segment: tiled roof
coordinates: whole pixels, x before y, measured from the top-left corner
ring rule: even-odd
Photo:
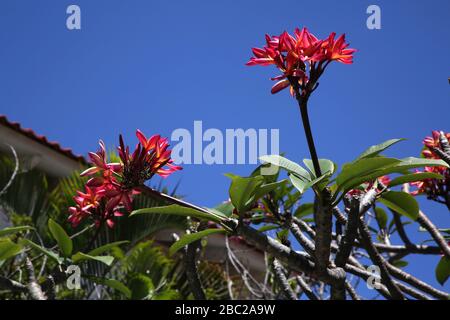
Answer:
[[[31,139],[64,155],[74,160],[82,163],[86,163],[86,159],[83,156],[74,154],[70,148],[64,148],[58,143],[53,141],[49,141],[46,136],[39,135],[32,130],[33,129],[24,128],[17,122],[13,122],[9,121],[5,115],[0,115],[0,124],[10,128],[15,131]]]

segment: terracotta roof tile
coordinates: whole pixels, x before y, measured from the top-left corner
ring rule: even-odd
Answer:
[[[74,154],[70,148],[64,148],[58,143],[53,141],[49,141],[46,136],[39,135],[32,130],[33,129],[24,128],[17,122],[13,122],[9,121],[5,115],[0,115],[0,125],[4,125],[17,132],[35,141],[56,151],[72,159],[82,163],[86,163],[86,159],[83,156]]]

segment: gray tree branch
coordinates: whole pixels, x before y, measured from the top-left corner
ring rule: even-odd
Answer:
[[[273,259],[273,266],[274,276],[276,280],[280,286],[282,292],[285,297],[290,300],[297,300],[297,297],[290,286],[287,279],[282,266],[277,259]]]
[[[422,211],[419,211],[419,215],[417,219],[417,221],[421,226],[427,230],[435,241],[437,245],[441,248],[443,254],[449,259],[450,259],[450,247],[445,239],[434,224],[431,221]]]
[[[388,289],[391,294],[393,299],[399,300],[403,300],[404,296],[396,284],[392,279],[390,275],[386,266],[386,261],[379,253],[373,244],[369,229],[361,217],[358,222],[358,228],[360,233],[361,241],[364,247],[369,255],[371,259],[380,269],[381,279]]]
[[[35,277],[35,273],[33,265],[31,261],[27,256],[26,259],[25,267],[27,271],[28,275],[28,283],[27,287],[31,298],[34,300],[47,300],[47,298],[43,292]]]

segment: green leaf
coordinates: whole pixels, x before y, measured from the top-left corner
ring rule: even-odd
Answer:
[[[279,181],[261,185],[256,191],[255,198],[255,200],[257,200],[269,193],[275,190],[279,187],[283,185],[287,182],[287,178],[283,180]]]
[[[319,164],[321,171],[322,175],[326,175],[329,176],[333,175],[336,169],[336,167],[334,163],[330,160],[326,159],[319,159]],[[304,159],[303,162],[307,168],[310,174],[312,179],[316,178],[314,167],[312,160],[308,159]]]
[[[234,208],[233,204],[229,201],[227,201],[225,202],[220,204],[214,208],[208,208],[209,211],[212,211],[218,215],[222,216],[226,218],[230,218],[232,216]]]
[[[450,259],[444,256],[443,256],[440,260],[435,270],[435,273],[437,281],[443,286],[448,279],[450,275]]]
[[[277,169],[275,173],[271,174],[268,173],[272,173],[271,171],[267,172],[264,172],[264,170],[267,170],[271,165],[270,163],[266,163],[260,165],[254,170],[250,176],[252,177],[259,176],[263,176],[265,180],[265,183],[270,183],[275,182],[278,180],[279,174],[279,170]]]
[[[322,176],[311,181],[303,180],[299,178],[293,174],[289,174],[289,179],[290,177],[291,182],[298,191],[302,194],[307,190],[317,184],[323,180],[327,178],[327,175],[322,175]]]
[[[283,207],[284,205],[285,210],[289,210],[290,209],[298,202],[302,195],[298,190],[295,190],[295,192],[291,193],[290,192],[291,188],[292,190],[291,186],[289,186],[286,191],[287,195],[286,193],[287,198],[285,201]],[[288,191],[289,193],[287,193]]]
[[[189,244],[195,241],[202,239],[202,238],[212,234],[219,233],[224,233],[227,231],[223,229],[207,229],[202,231],[183,235],[180,239],[173,244],[169,249],[169,255],[172,255],[179,250]]]
[[[282,229],[276,233],[277,239],[278,240],[282,243],[283,243],[288,240],[289,234],[289,230],[287,229]]]
[[[406,170],[423,167],[430,167],[441,166],[449,168],[450,167],[445,161],[438,159],[417,158],[415,157],[407,157],[409,158],[405,158],[401,159],[401,163],[396,165],[395,167],[398,171],[396,172],[405,172]]]
[[[106,244],[107,245],[104,245],[92,250],[89,252],[88,253],[89,256],[97,256],[105,252],[110,250],[123,244],[125,244],[131,242],[126,240],[124,241],[118,241]]]
[[[253,209],[252,212],[255,212],[253,213],[250,219],[251,223],[258,224],[264,221],[265,215],[262,213],[258,213],[260,210],[260,209],[257,210],[259,211],[255,211],[255,209]],[[262,210],[260,211],[263,212],[264,212],[264,210]]]
[[[265,232],[277,229],[281,226],[277,225],[274,225],[268,224],[263,226],[258,229],[259,232]]]
[[[264,179],[262,176],[250,177],[246,178],[238,176],[232,175],[228,175],[232,180],[229,190],[229,195],[232,203],[239,213],[247,211],[250,207],[256,200],[256,193],[260,186],[264,183]]]
[[[131,299],[136,300],[140,300],[150,298],[153,294],[154,290],[154,286],[152,281],[151,278],[142,274],[137,274],[131,279],[129,283],[129,287],[131,290]]]
[[[406,174],[404,175],[396,178],[392,180],[389,184],[390,187],[412,182],[425,180],[426,179],[439,179],[437,180],[444,179],[444,178],[445,177],[440,174],[439,174],[431,172],[416,172],[418,173]]]
[[[131,291],[128,287],[118,280],[106,278],[101,278],[93,276],[86,276],[86,278],[87,278],[94,282],[98,284],[104,285],[114,289],[124,294],[127,299],[131,299]]]
[[[326,174],[320,177],[313,180],[309,182],[306,186],[307,189],[312,187],[317,186],[321,191],[325,186],[327,186],[320,183],[328,178],[328,175]]]
[[[364,158],[348,164],[344,166],[341,172],[336,179],[336,183],[343,188],[349,188],[360,184],[353,183],[349,184],[348,182],[356,178],[367,175],[382,168],[396,164],[402,162],[398,159],[393,158],[377,157],[372,158]],[[384,174],[377,175],[375,178],[380,176]]]
[[[397,162],[378,169],[372,172],[365,173],[355,177],[345,183],[345,185],[341,185],[338,189],[343,189],[345,194],[349,190],[358,186],[362,183],[372,181],[379,177],[393,173],[409,174],[409,169],[411,169],[428,166],[448,166],[441,160],[429,159],[425,159],[409,157],[409,158],[402,159]],[[345,168],[351,165],[352,164],[347,164]]]
[[[179,300],[181,299],[181,295],[178,290],[172,289],[166,289],[162,291],[159,291],[152,296],[152,300]]]
[[[392,263],[395,267],[400,268],[404,268],[404,267],[408,266],[408,262],[404,260],[396,260]]]
[[[419,214],[419,207],[417,201],[409,194],[404,192],[390,191],[389,192],[383,193],[378,201],[382,203],[392,210],[409,218],[413,220],[416,220]]]
[[[0,241],[0,261],[8,259],[20,253],[22,249],[21,245],[15,243],[8,239],[3,239],[1,240]]]
[[[314,209],[314,204],[312,203],[306,203],[301,205],[296,209],[296,210],[294,214],[295,217],[301,218],[309,215],[313,213]]]
[[[375,209],[376,219],[380,229],[386,229],[387,224],[388,220],[388,216],[385,210],[381,208],[377,207]]]
[[[306,191],[307,187],[307,186],[310,181],[305,179],[302,179],[293,174],[289,174],[289,177],[293,186],[302,194]]]
[[[267,156],[262,156],[259,158],[260,160],[274,165],[284,169],[289,172],[294,174],[307,180],[311,180],[311,176],[307,170],[306,170],[298,164],[281,156],[277,155],[265,155]]]
[[[403,139],[391,139],[384,142],[380,144],[371,146],[360,155],[357,159],[358,160],[360,159],[374,157],[391,146],[401,141],[406,140],[402,138]]]
[[[48,227],[50,231],[51,234],[56,241],[64,257],[69,257],[72,253],[73,245],[72,241],[63,228],[57,223],[54,220],[50,219],[48,221]]]
[[[213,221],[219,223],[224,219],[213,213],[209,214],[195,209],[173,204],[173,205],[157,207],[148,208],[140,209],[134,211],[129,215],[132,216],[142,214],[162,214],[183,216],[188,217],[186,216],[194,217],[201,220],[208,221]]]
[[[399,185],[403,185],[401,184],[407,183],[424,180],[427,179],[443,179],[443,176],[439,174],[430,172],[419,172],[421,173],[416,173],[408,174],[398,177],[394,179],[389,183],[389,187],[393,187]]]
[[[100,262],[105,264],[109,267],[112,263],[114,259],[114,257],[110,256],[93,256],[80,252],[78,252],[72,256],[72,259],[74,263],[78,263],[87,260],[92,260]]]
[[[25,244],[30,246],[45,255],[52,259],[59,264],[60,264],[63,262],[63,258],[62,258],[56,253],[49,249],[47,249],[27,239],[23,239],[22,238],[21,243],[23,246]]]
[[[8,227],[1,230],[0,231],[0,237],[1,237],[19,232],[27,230],[34,230],[34,228],[30,226],[19,226],[17,227]]]

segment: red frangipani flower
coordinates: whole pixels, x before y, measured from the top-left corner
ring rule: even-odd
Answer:
[[[391,181],[390,177],[387,175],[383,176],[382,176],[378,178],[377,178],[380,184],[384,186],[389,186],[389,185]]]
[[[327,40],[325,40],[322,46],[323,55],[326,60],[331,61],[337,61],[346,64],[353,64],[353,53],[357,50],[353,49],[346,49],[350,45],[345,42],[345,34],[341,35],[338,39],[334,39],[336,34],[334,32],[330,34]]]
[[[445,194],[444,191],[446,188],[446,186],[450,180],[450,175],[446,167],[425,167],[423,171],[416,170],[417,174],[423,172],[436,173],[441,175],[446,178],[442,180],[438,179],[426,179],[421,181],[413,182],[410,185],[416,187],[416,189],[410,192],[413,195],[425,194],[431,199],[438,199],[439,196]]]
[[[295,94],[292,84],[298,85],[302,90],[308,89],[310,91],[314,89],[318,79],[325,69],[329,62],[336,61],[346,64],[351,64],[355,49],[349,49],[344,34],[335,40],[335,33],[331,33],[327,39],[321,40],[316,37],[305,28],[301,30],[297,28],[294,32],[294,37],[285,31],[280,36],[272,36],[266,35],[266,45],[262,48],[251,48],[254,55],[247,63],[248,66],[259,65],[263,66],[274,65],[283,73],[271,79],[279,81],[272,88],[271,92],[276,93],[287,87],[291,86],[291,94]],[[309,87],[306,85],[310,83]]]
[[[111,229],[115,223],[114,218],[123,215],[123,211],[128,212],[132,210],[133,195],[138,194],[137,188],[157,174],[164,178],[183,168],[174,165],[169,148],[168,139],[155,135],[147,139],[141,131],[137,130],[136,134],[139,141],[133,153],[130,155],[129,147],[125,145],[121,135],[118,150],[121,161],[120,163],[108,163],[104,142],[100,141],[100,151],[88,153],[93,166],[83,172],[80,176],[91,176],[85,186],[85,192],[78,191],[74,198],[75,206],[69,208],[69,222],[75,227],[86,218],[92,218],[98,227],[105,222]]]
[[[425,145],[423,152],[422,150],[422,155],[426,158],[440,159],[438,155],[437,156],[433,150],[435,148],[440,148],[440,131],[435,130],[433,131],[432,132],[432,136],[427,136],[423,141],[424,147]],[[450,142],[450,133],[444,133],[444,137],[448,139]]]
[[[439,202],[445,203],[450,206],[448,195],[450,191],[450,171],[445,167],[436,166],[434,167],[425,167],[423,171],[418,170],[415,172],[423,172],[436,173],[442,175],[445,179],[426,179],[422,181],[412,182],[410,185],[417,188],[410,193],[413,195],[425,194],[430,199]],[[441,143],[441,133],[442,135],[442,139],[450,141],[450,133],[446,133],[435,130],[436,131],[432,131],[432,135],[427,137],[423,140],[424,148],[422,151],[422,157],[430,159],[440,159],[439,155],[434,150],[438,149],[444,152]]]
[[[73,198],[77,206],[69,208],[70,215],[68,221],[75,227],[85,218],[91,214],[91,210],[97,208],[100,204],[100,202],[104,195],[105,191],[103,188],[91,188],[86,185],[86,192],[77,191],[77,195]]]
[[[180,170],[182,167],[173,165],[173,161],[171,158],[171,150],[168,149],[169,146],[167,138],[161,138],[158,134],[147,139],[143,133],[138,130],[136,134],[140,142],[136,147],[135,151],[130,155],[128,147],[125,147],[122,136],[120,136],[120,145],[118,148],[119,153],[123,166],[123,180],[124,185],[131,185],[133,186],[140,185],[151,178],[156,174],[160,175],[162,177],[166,177],[175,171]]]
[[[106,182],[111,181],[112,175],[121,173],[122,167],[120,163],[107,163],[106,149],[103,141],[101,140],[99,141],[100,149],[96,153],[90,152],[88,153],[91,162],[94,166],[87,169],[80,174],[82,176],[91,176],[97,173],[101,173],[101,175],[90,179],[87,184],[90,186],[95,186],[97,187],[102,185]]]

